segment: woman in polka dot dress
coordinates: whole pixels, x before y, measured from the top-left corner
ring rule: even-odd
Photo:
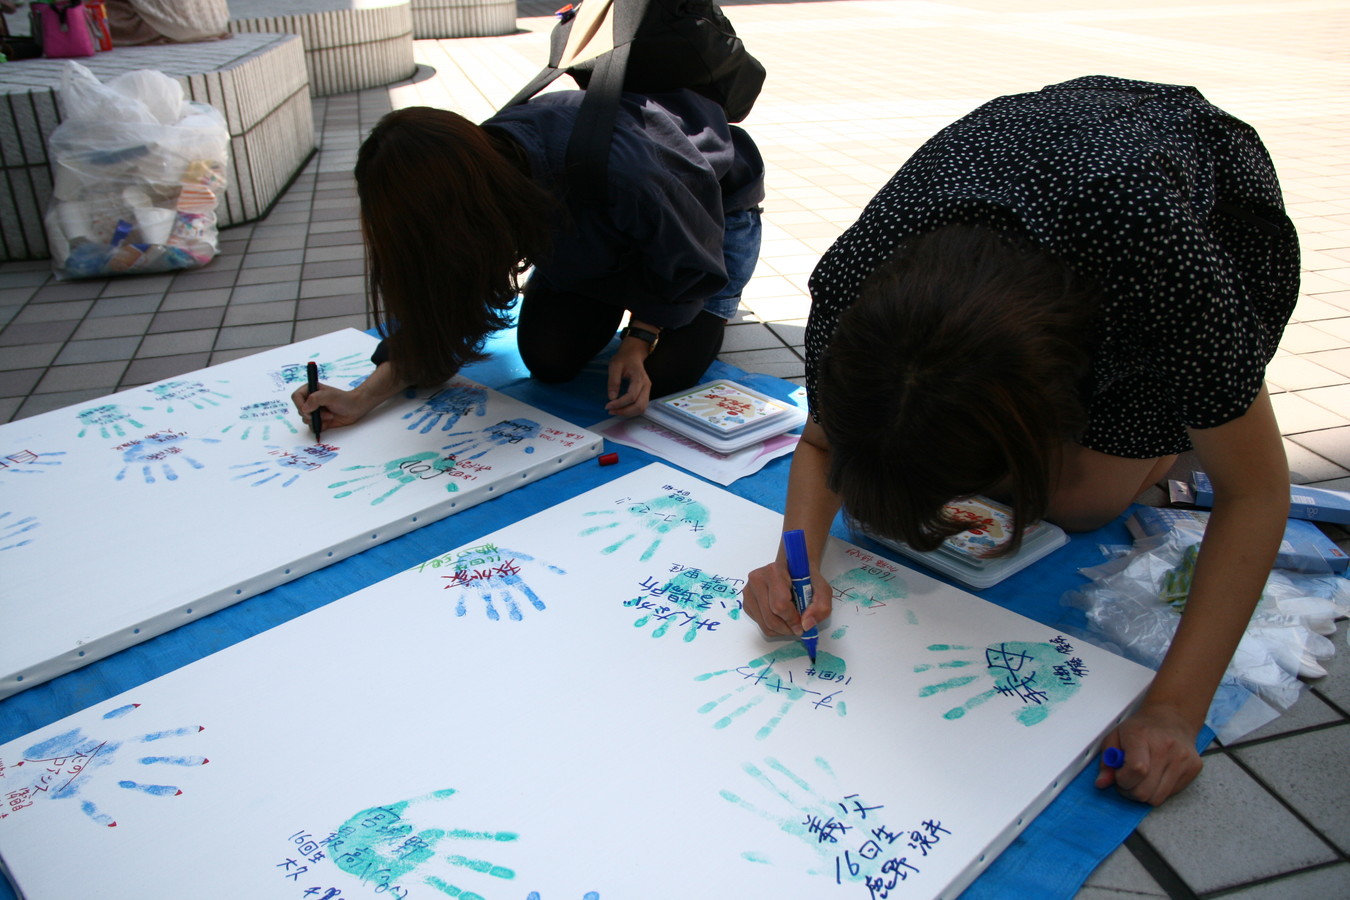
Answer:
[[[914,154],[825,255],[811,276],[812,309],[807,331],[807,386],[812,415],[791,467],[785,527],[805,529],[814,566],[839,508],[874,531],[928,550],[959,529],[942,511],[955,498],[983,493],[1012,503],[1019,528],[1042,517],[1075,531],[1106,525],[1166,472],[1178,453],[1194,448],[1217,496],[1186,610],[1170,649],[1139,709],[1106,740],[1127,755],[1120,770],[1102,769],[1097,782],[1155,806],[1187,785],[1202,768],[1194,740],[1273,563],[1289,508],[1288,468],[1263,378],[1298,295],[1298,246],[1270,160],[1256,133],[1188,88],[1094,76],[994,100],[941,131]],[[798,634],[830,614],[831,590],[816,570],[814,604],[798,618],[783,558],[750,574],[745,607],[767,634]]]

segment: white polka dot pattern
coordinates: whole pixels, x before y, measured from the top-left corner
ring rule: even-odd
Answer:
[[[950,224],[979,224],[1022,235],[1096,282],[1102,293],[1084,445],[1102,452],[1141,459],[1189,449],[1185,427],[1210,428],[1242,415],[1254,399],[1298,295],[1298,238],[1286,215],[1271,160],[1253,129],[1207,102],[1194,88],[1089,76],[1030,93],[994,99],[937,134],[913,155],[822,258],[811,276],[812,308],[806,335],[807,384],[812,410],[816,409],[816,368],[842,311],[856,299],[862,281],[908,238]]]

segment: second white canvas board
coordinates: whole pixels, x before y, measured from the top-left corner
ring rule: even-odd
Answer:
[[[346,330],[0,426],[0,697],[7,696],[333,562],[598,454],[602,441],[595,434],[463,378],[385,404],[356,426],[329,430],[318,441],[293,407],[290,394],[306,381],[306,363],[316,362],[322,382],[345,388],[360,383],[374,368],[368,359],[378,342],[362,332]]]
[[[973,879],[1094,753],[1095,743],[1136,699],[1151,675],[1147,670],[856,547],[835,542],[825,566],[836,600],[813,666],[797,641],[767,642],[739,608],[745,574],[775,554],[781,516],[659,463],[638,470],[0,748],[0,858],[28,900],[92,896],[183,897],[202,884],[215,896],[334,900],[455,897],[461,900],[658,900],[682,898],[950,898]]]

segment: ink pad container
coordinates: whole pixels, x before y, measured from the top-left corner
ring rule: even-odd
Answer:
[[[869,537],[905,556],[978,590],[989,587],[1039,560],[1068,542],[1068,535],[1058,526],[1044,521],[1033,523],[1024,530],[1021,548],[1011,556],[993,557],[989,556],[1012,538],[1013,515],[1010,506],[979,496],[954,500],[945,508],[948,516],[971,524],[972,528],[948,538],[935,550],[926,552],[917,551],[902,542],[879,536],[853,525]]]
[[[725,379],[708,382],[691,389],[675,393],[651,401],[645,414],[648,419],[720,453],[731,453],[802,426],[806,420],[806,411],[787,402],[775,399],[737,383]]]

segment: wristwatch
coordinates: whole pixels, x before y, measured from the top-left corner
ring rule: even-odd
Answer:
[[[648,353],[650,354],[657,346],[660,336],[659,332],[653,331],[645,328],[628,326],[621,331],[621,339],[632,337],[648,344]]]

